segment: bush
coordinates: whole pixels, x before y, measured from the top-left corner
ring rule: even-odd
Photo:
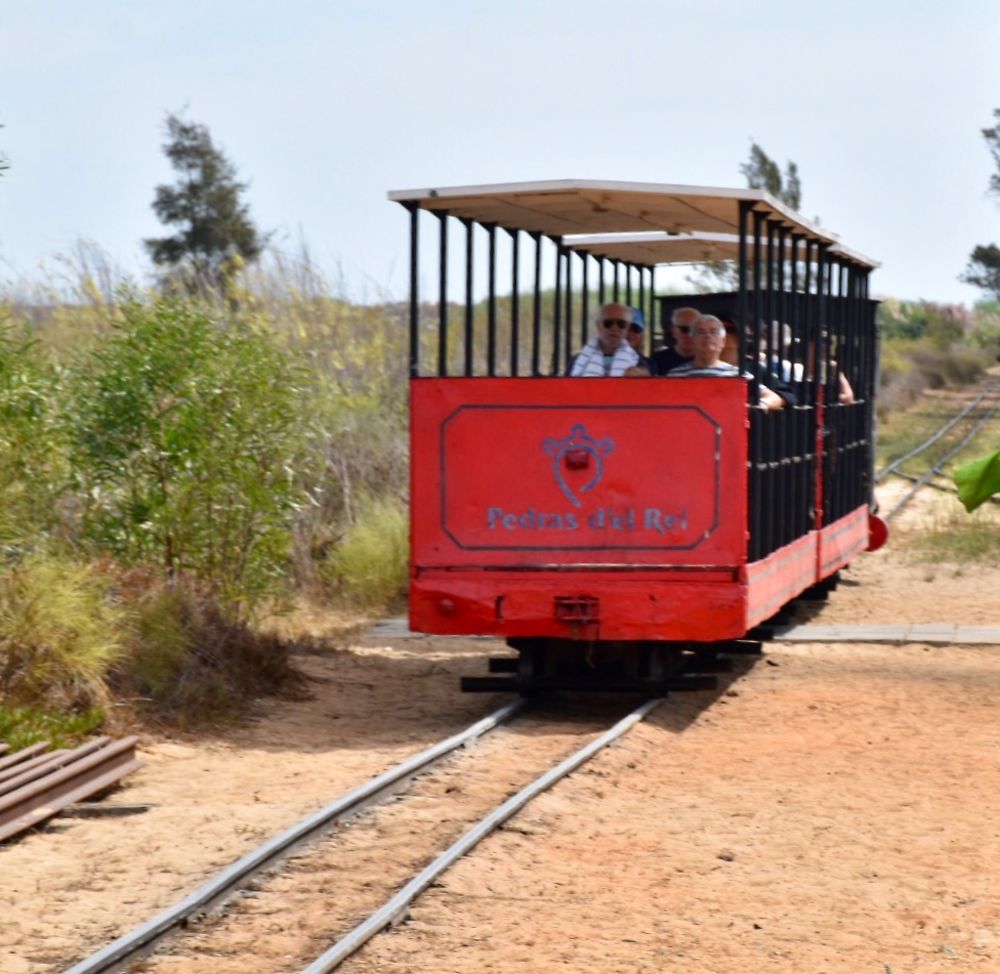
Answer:
[[[7,705],[78,710],[107,704],[106,678],[110,668],[124,652],[127,620],[121,607],[113,603],[109,580],[89,566],[38,554],[0,572],[0,696]]]
[[[167,576],[194,575],[233,611],[243,612],[281,590],[290,550],[291,528],[303,494],[296,484],[296,468],[303,462],[304,371],[264,329],[240,323],[215,321],[206,309],[191,302],[161,299],[150,305],[128,303],[111,336],[84,355],[74,368],[68,424],[72,470],[84,506],[82,531],[89,543],[128,564],[157,563]]]
[[[300,686],[302,679],[291,666],[288,645],[275,635],[259,633],[241,621],[231,619],[208,592],[202,591],[191,581],[166,585],[141,572],[127,573],[119,589],[132,617],[132,641],[111,676],[117,691],[134,699],[143,713],[175,725],[190,726],[234,719],[244,712],[249,702],[260,695],[285,693]]]
[[[54,528],[57,499],[65,477],[64,449],[58,433],[58,413],[56,404],[57,372],[44,358],[37,343],[18,333],[0,317],[0,559],[18,557],[33,546],[44,534]]]
[[[328,560],[326,573],[338,595],[350,604],[367,608],[385,607],[405,593],[408,576],[408,516],[406,507],[396,499],[383,498],[377,500],[367,499],[361,506],[357,521],[346,533]]]
[[[914,346],[911,352],[911,359],[924,376],[929,387],[937,389],[949,384],[969,384],[978,380],[984,373],[989,363],[982,351],[966,346],[954,346],[945,348],[922,342]]]

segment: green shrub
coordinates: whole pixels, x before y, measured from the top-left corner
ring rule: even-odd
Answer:
[[[131,303],[121,309],[122,319],[110,336],[83,356],[75,366],[68,418],[71,465],[83,505],[83,534],[90,543],[127,564],[158,563],[166,576],[194,575],[233,611],[247,611],[282,588],[291,545],[291,529],[302,498],[295,471],[303,461],[305,383],[303,370],[265,329],[244,323],[216,321],[206,308],[187,301],[161,299],[150,305]]]
[[[0,706],[0,741],[7,742],[12,752],[46,740],[55,748],[72,747],[101,727],[105,720],[103,711],[96,708],[73,713],[52,713],[33,708],[9,708]]]
[[[38,344],[15,331],[0,314],[0,559],[18,557],[55,526],[57,499],[65,481],[65,454],[58,432],[57,384],[58,372],[46,361]]]
[[[356,523],[350,527],[327,561],[327,574],[339,596],[351,604],[368,608],[385,607],[405,593],[408,575],[408,516],[406,506],[392,498],[375,499],[366,499],[361,506]]]
[[[9,705],[74,709],[104,705],[107,701],[106,675],[124,650],[127,622],[123,609],[112,601],[109,581],[89,566],[37,554],[0,571],[0,697]]]

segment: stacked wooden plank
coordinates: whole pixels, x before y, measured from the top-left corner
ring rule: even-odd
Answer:
[[[42,742],[9,754],[5,745],[0,750],[0,842],[53,816],[71,804],[82,801],[106,790],[143,764],[134,757],[138,737],[132,736],[119,740],[101,736],[76,748],[49,750],[48,742]]]

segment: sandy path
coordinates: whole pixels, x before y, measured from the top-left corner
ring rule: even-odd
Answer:
[[[1000,914],[995,865],[1000,857],[1000,717],[1000,647],[771,646],[767,656],[723,693],[675,696],[623,743],[552,791],[481,847],[419,901],[409,922],[374,942],[348,966],[351,971],[527,971],[844,972],[1000,971]],[[56,819],[48,828],[0,848],[0,960],[1,974],[54,974],[180,898],[242,853],[359,782],[494,709],[500,699],[457,693],[458,676],[479,671],[496,645],[482,640],[400,640],[385,646],[361,639],[338,651],[299,659],[313,679],[307,701],[266,701],[258,721],[210,738],[145,738],[140,752],[148,765],[109,801],[152,805],[147,813],[124,818]],[[915,563],[898,547],[857,560],[817,621],[1000,623],[1000,571]],[[160,963],[170,972],[299,970],[296,961],[319,944],[321,928],[343,926],[358,904],[340,892],[285,917],[265,894],[245,899],[245,910],[266,916],[276,939],[260,952],[236,928],[214,927],[213,961],[177,950]],[[372,901],[424,855],[447,837],[437,802],[452,772],[441,771],[396,804],[342,835],[338,853],[359,857],[345,875],[364,875]],[[480,769],[469,799],[474,805],[516,789],[531,769],[596,724],[590,710],[564,736],[524,734],[511,767],[494,777]],[[382,834],[396,838],[387,851],[373,848]],[[236,949],[239,964],[222,960]]]

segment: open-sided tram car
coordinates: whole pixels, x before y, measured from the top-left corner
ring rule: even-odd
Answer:
[[[662,686],[686,649],[741,637],[805,590],[821,585],[883,534],[872,512],[872,458],[877,339],[868,275],[876,265],[761,191],[571,180],[392,192],[410,219],[411,529],[410,626],[424,633],[504,637],[520,653],[512,689],[576,684],[589,673],[604,687]],[[670,309],[684,303],[712,313],[726,312],[743,324],[740,355],[785,361],[797,405],[774,412],[760,410],[757,378],[570,378],[569,359],[592,335],[596,309],[613,300],[643,309],[650,348],[666,339]],[[733,269],[734,291],[709,295],[656,295],[658,265],[720,260]],[[436,256],[429,301],[423,300],[420,254]],[[853,403],[837,401],[840,370],[854,389]]]

